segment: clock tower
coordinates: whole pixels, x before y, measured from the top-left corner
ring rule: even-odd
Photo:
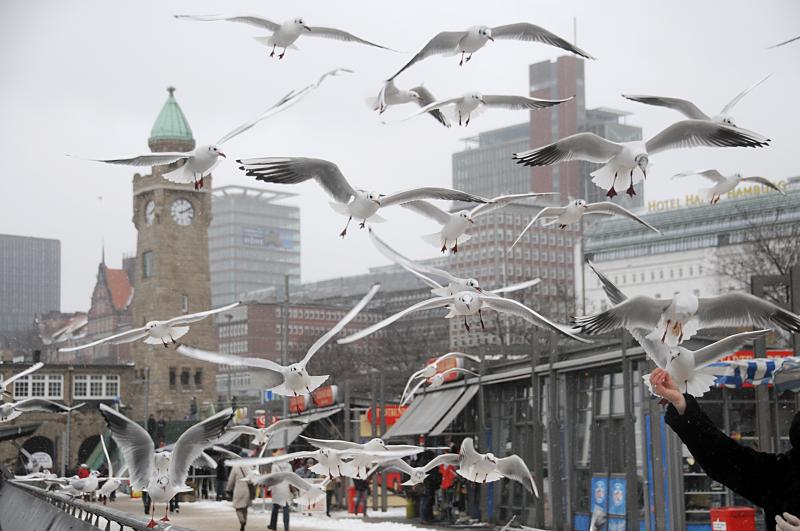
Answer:
[[[138,232],[133,305],[133,326],[143,326],[147,321],[206,310],[211,307],[210,278],[208,256],[208,228],[212,218],[211,201],[212,178],[207,176],[202,190],[195,190],[193,184],[175,184],[161,177],[184,162],[154,167],[149,175],[133,175],[133,222]],[[146,378],[149,389],[148,412],[169,420],[181,419],[190,413],[192,399],[196,397],[198,409],[202,410],[216,399],[216,366],[187,358],[176,353],[171,345],[167,348],[137,342],[132,344],[132,356],[140,377]],[[175,88],[168,87],[169,95],[152,128],[148,144],[152,152],[190,151],[196,146],[190,127],[174,96]],[[213,327],[213,317],[191,324],[191,331],[180,341],[202,349],[216,350],[216,343]]]

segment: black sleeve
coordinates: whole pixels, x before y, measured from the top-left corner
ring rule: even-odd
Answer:
[[[777,455],[760,452],[738,443],[719,430],[702,410],[693,396],[686,394],[686,410],[682,416],[671,404],[667,408],[665,420],[680,438],[709,477],[761,507],[771,498],[775,480],[781,473]]]

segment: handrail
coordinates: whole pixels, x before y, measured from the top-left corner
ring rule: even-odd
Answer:
[[[55,507],[59,510],[73,517],[88,523],[103,531],[122,531],[128,529],[135,531],[147,531],[147,521],[143,518],[137,518],[129,513],[88,503],[78,498],[74,498],[58,492],[49,492],[38,487],[6,480],[5,485],[21,489]],[[172,531],[193,531],[192,529],[170,525],[167,527]],[[156,529],[161,528],[161,522]]]

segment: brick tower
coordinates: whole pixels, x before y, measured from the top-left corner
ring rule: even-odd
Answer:
[[[191,313],[209,309],[211,301],[208,255],[208,228],[212,218],[211,201],[212,178],[207,176],[203,190],[195,191],[193,184],[175,184],[160,176],[183,162],[167,166],[153,167],[149,175],[133,175],[133,222],[137,230],[137,250],[134,280],[133,316],[134,326],[141,326],[152,319],[164,319],[184,313]],[[196,397],[200,412],[216,398],[216,365],[193,361],[176,353],[172,347],[154,346],[137,342],[132,345],[132,356],[140,376],[144,376],[144,367],[149,368],[149,412],[169,420],[181,419],[189,415],[191,398]],[[169,95],[152,128],[148,144],[152,152],[189,151],[196,147],[190,127],[174,96],[174,87],[168,87]],[[216,346],[212,318],[191,324],[191,331],[180,341],[199,348],[214,350]]]

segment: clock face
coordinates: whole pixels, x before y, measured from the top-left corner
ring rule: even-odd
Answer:
[[[194,212],[192,205],[188,200],[181,198],[176,200],[172,203],[171,210],[171,217],[178,225],[187,226],[192,223]]]
[[[149,200],[145,207],[145,220],[147,225],[152,225],[155,219],[155,204],[153,200]]]

